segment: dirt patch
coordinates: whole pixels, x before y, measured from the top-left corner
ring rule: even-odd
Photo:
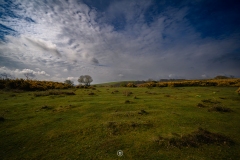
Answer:
[[[92,92],[87,95],[94,95],[96,94]]]
[[[229,138],[223,135],[216,133],[212,133],[209,131],[199,128],[198,130],[186,135],[169,138],[164,138],[160,136],[159,137],[157,140],[154,140],[161,146],[163,146],[168,148],[171,147],[175,147],[179,148],[186,147],[198,147],[205,144],[209,144],[226,145],[231,145],[235,143]]]

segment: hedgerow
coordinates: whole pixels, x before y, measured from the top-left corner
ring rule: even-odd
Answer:
[[[240,87],[240,79],[211,79],[209,80],[187,80],[179,81],[161,82],[151,82],[140,84],[139,83],[138,87],[179,87],[196,86],[233,86]],[[126,87],[131,87],[129,86],[128,86]]]
[[[29,80],[19,79],[0,79],[0,89],[16,89],[20,90],[33,91],[37,90],[42,91],[50,89],[64,89],[71,88],[72,86],[68,84],[64,83],[48,81]]]

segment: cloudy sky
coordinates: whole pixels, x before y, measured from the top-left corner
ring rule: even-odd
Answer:
[[[187,0],[183,1],[179,0],[40,0],[0,0],[0,73],[8,73],[15,77],[22,78],[24,73],[30,73],[34,75],[34,79],[60,81],[71,79],[77,84],[77,78],[81,75],[91,75],[95,83],[128,80],[146,80],[150,78],[157,80],[164,78],[184,78],[188,79],[211,78],[217,75],[232,75],[240,78],[240,3],[229,0]]]

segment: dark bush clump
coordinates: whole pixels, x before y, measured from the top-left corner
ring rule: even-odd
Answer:
[[[126,99],[125,104],[130,103],[130,102],[131,101],[127,100]]]
[[[216,105],[207,110],[210,112],[212,111],[221,112],[231,112],[233,111],[229,108],[224,107],[220,105]]]
[[[201,108],[205,108],[206,106],[201,103],[198,103],[197,107]]]
[[[142,111],[138,112],[138,114],[145,115],[147,115],[149,113],[144,110],[140,110]]]
[[[48,110],[52,109],[52,107],[45,105],[40,108],[42,109]]]
[[[0,122],[4,122],[5,120],[5,118],[1,116],[0,117]]]
[[[208,131],[201,128],[197,129],[199,130],[193,132],[190,134],[184,135],[180,137],[167,138],[159,137],[158,140],[155,141],[162,146],[169,147],[176,147],[180,148],[185,147],[197,147],[204,144],[210,144],[225,145],[229,145],[234,143],[231,139],[223,135],[216,133],[212,133]]]

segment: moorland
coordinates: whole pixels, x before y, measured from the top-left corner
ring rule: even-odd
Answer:
[[[240,115],[240,97],[237,92],[240,80],[236,79],[236,83],[222,81],[213,86],[211,82],[204,85],[184,85],[185,82],[167,83],[167,85],[154,85],[154,82],[140,85],[137,87],[133,84],[129,84],[124,87],[115,87],[111,85],[99,85],[87,87],[67,87],[63,85],[57,89],[41,86],[40,81],[34,85],[44,89],[31,89],[27,90],[11,88],[1,88],[0,93],[0,159],[6,160],[11,159],[110,159],[226,159],[238,159],[240,156]],[[123,150],[123,156],[117,156],[117,150]],[[27,88],[31,88],[30,84]]]

